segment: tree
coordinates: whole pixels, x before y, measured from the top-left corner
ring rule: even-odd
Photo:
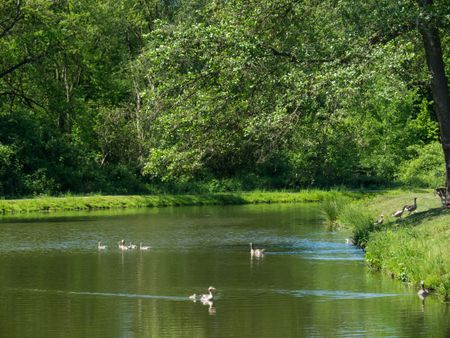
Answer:
[[[407,147],[415,142],[424,142],[414,128],[400,129],[409,119],[414,121],[427,90],[424,85],[423,68],[420,62],[423,51],[418,45],[417,22],[425,14],[413,0],[357,2],[347,1],[331,1],[309,2],[286,0],[275,2],[234,0],[225,2],[213,1],[196,13],[194,23],[191,17],[175,24],[161,24],[150,36],[148,44],[139,60],[145,79],[143,108],[151,123],[150,155],[145,172],[152,176],[198,176],[208,172],[214,175],[235,175],[240,167],[250,171],[265,166],[284,152],[298,163],[306,163],[301,154],[322,154],[309,157],[310,167],[322,168],[313,175],[327,177],[327,163],[337,172],[347,156],[333,147],[331,133],[311,132],[304,124],[326,129],[341,123],[348,126],[342,128],[342,136],[354,145],[354,165],[346,165],[345,176],[386,175],[388,180],[393,178],[400,162],[408,158]],[[370,124],[377,119],[384,121],[380,126],[381,135],[370,130]],[[433,8],[434,18],[439,18],[445,23],[445,10]],[[383,161],[366,161],[377,152]],[[336,176],[329,184],[344,182],[343,176]],[[294,136],[301,130],[309,130],[299,138]],[[390,140],[392,144],[378,142],[380,137]],[[374,152],[373,148],[381,145],[385,147]],[[374,108],[368,107],[368,103],[379,105]],[[355,143],[355,137],[363,140]]]
[[[417,0],[424,11],[423,19],[419,23],[418,28],[423,40],[424,47],[428,66],[431,78],[431,85],[436,113],[439,122],[442,147],[444,153],[446,168],[446,204],[450,206],[450,99],[448,87],[448,80],[446,75],[440,36],[439,29],[440,18],[435,17],[433,11],[433,0]]]

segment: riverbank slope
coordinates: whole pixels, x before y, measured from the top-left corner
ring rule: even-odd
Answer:
[[[341,211],[341,223],[345,226],[352,227],[354,240],[365,248],[367,261],[372,268],[380,270],[394,278],[419,286],[421,280],[424,280],[426,286],[448,300],[450,293],[450,210],[442,208],[439,198],[434,195],[432,190],[421,190],[408,191],[394,190],[379,194],[372,198],[357,202]],[[403,206],[413,204],[413,198],[417,196],[417,210],[413,213],[404,212],[400,219],[391,215],[396,211],[401,210]],[[375,222],[383,214],[385,218],[384,222],[380,225]]]

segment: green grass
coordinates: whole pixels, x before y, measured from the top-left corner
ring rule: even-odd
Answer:
[[[78,210],[93,210],[127,208],[154,207],[179,206],[210,205],[245,204],[268,203],[285,203],[318,202],[322,200],[330,193],[335,194],[337,193],[318,190],[306,190],[299,192],[266,192],[260,191],[236,193],[223,193],[191,195],[142,195],[120,196],[77,196],[55,197],[41,197],[29,199],[0,200],[0,214],[13,214],[35,212],[48,212]],[[357,193],[345,192],[345,194],[357,196]]]
[[[425,281],[426,286],[447,300],[450,294],[450,211],[442,208],[438,197],[434,196],[433,191],[421,189],[410,191],[395,190],[378,194],[374,197],[353,203],[345,206],[337,217],[339,224],[352,229],[353,237],[357,244],[365,247],[367,261],[372,268],[380,270],[398,279],[418,286],[421,280]],[[406,212],[401,219],[392,218],[392,213],[407,204],[411,204],[416,196],[418,207],[416,212],[410,215]],[[373,224],[380,214],[384,214],[385,222],[380,226]]]

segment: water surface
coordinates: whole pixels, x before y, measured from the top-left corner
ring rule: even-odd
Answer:
[[[0,247],[0,337],[299,337],[444,337],[450,335],[450,317],[448,306],[431,297],[422,302],[412,288],[369,271],[365,265],[362,251],[345,243],[345,232],[328,232],[320,223],[316,205],[263,205],[148,209],[54,216],[47,218],[3,219],[0,225],[2,240]],[[205,292],[209,286],[215,286],[217,292],[213,303],[191,302],[188,295]],[[150,251],[120,251],[117,244],[120,239],[152,246]],[[263,259],[250,259],[249,241],[268,250]],[[96,250],[99,239],[109,247],[104,251]]]

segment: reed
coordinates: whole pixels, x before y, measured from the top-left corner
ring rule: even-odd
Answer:
[[[330,228],[335,228],[338,224],[338,217],[342,212],[343,208],[351,201],[350,197],[335,191],[332,191],[324,197],[320,205],[320,210],[324,220],[325,225]]]

